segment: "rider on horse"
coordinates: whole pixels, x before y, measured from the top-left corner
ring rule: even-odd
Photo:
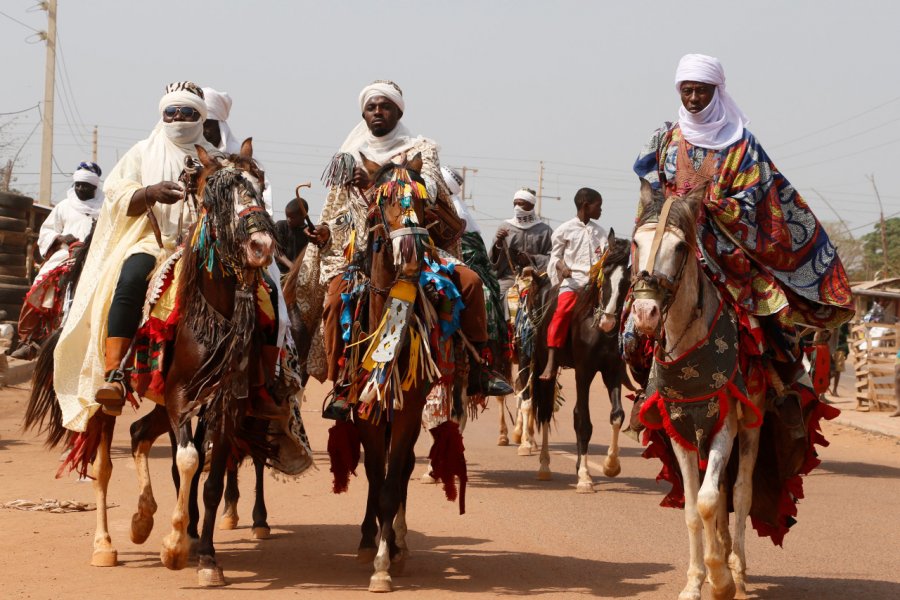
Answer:
[[[185,190],[177,181],[188,156],[196,158],[195,145],[214,150],[203,138],[203,123],[208,113],[201,89],[191,81],[169,84],[159,104],[160,119],[148,138],[139,142],[124,155],[107,178],[104,188],[106,199],[101,208],[92,244],[72,306],[55,352],[54,384],[63,414],[63,424],[71,430],[84,431],[89,419],[101,406],[106,414],[119,415],[125,402],[126,390],[121,366],[140,322],[150,275],[158,265],[174,252],[182,234],[197,218],[184,200]]]
[[[565,346],[578,294],[588,283],[592,267],[608,247],[606,230],[594,221],[600,217],[602,210],[602,197],[599,192],[590,188],[581,188],[576,192],[574,200],[577,210],[577,216],[562,224],[552,235],[553,245],[548,266],[548,274],[552,285],[559,285],[558,302],[548,329],[548,358],[546,368],[539,378],[550,381],[555,375],[557,366],[556,351]]]
[[[43,340],[57,328],[63,315],[65,290],[59,289],[60,277],[70,269],[73,252],[84,242],[92,230],[104,199],[103,193],[98,191],[101,169],[95,162],[81,162],[73,174],[73,184],[69,189],[65,198],[54,207],[41,226],[38,238],[38,247],[45,260],[23,304],[18,326],[18,333],[21,346],[10,356],[28,360],[34,358]]]
[[[356,167],[353,176],[353,186],[364,193],[372,187],[371,175],[361,166],[366,161],[382,166],[401,155],[409,157],[420,155],[423,164],[421,174],[430,198],[438,205],[442,204],[454,215],[450,197],[441,173],[437,143],[421,136],[413,136],[401,122],[405,105],[401,90],[394,82],[377,81],[362,90],[358,100],[363,119],[351,132],[339,150],[354,157]],[[328,377],[336,382],[344,346],[340,321],[342,310],[341,294],[348,283],[341,277],[349,264],[345,251],[352,243],[355,248],[364,248],[368,235],[366,227],[367,202],[364,197],[349,193],[346,187],[332,186],[322,212],[322,222],[309,233],[319,247],[317,252],[308,252],[303,259],[307,263],[318,262],[318,286],[327,287],[322,314]],[[480,351],[488,341],[487,322],[482,282],[475,273],[464,265],[458,264],[454,270],[453,280],[460,292],[466,309],[461,316],[461,330],[468,340]],[[480,365],[471,370],[469,395],[504,395],[512,389],[501,377]],[[446,246],[443,250],[452,252],[452,248]]]

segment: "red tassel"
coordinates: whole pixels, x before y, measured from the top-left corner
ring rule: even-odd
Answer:
[[[460,432],[458,424],[449,420],[430,430],[434,440],[429,456],[431,463],[433,477],[442,481],[446,496],[449,501],[454,501],[457,497],[456,483],[454,478],[458,478],[460,483],[459,494],[459,514],[465,514],[465,493],[467,481],[467,470],[464,452],[463,438]]]
[[[356,469],[360,460],[360,441],[358,432],[352,422],[338,420],[329,430],[329,437],[327,447],[330,459],[331,466],[330,470],[333,475],[333,493],[337,494],[348,491],[350,473],[356,476]]]
[[[88,470],[95,457],[101,441],[102,425],[102,419],[95,414],[89,420],[84,432],[80,432],[71,436],[70,451],[56,473],[56,478],[60,478],[66,473],[74,471],[81,477],[89,477]]]

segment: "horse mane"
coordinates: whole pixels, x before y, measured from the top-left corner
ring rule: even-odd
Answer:
[[[609,247],[603,267],[604,274],[612,271],[613,267],[621,265],[627,266],[630,259],[631,240],[622,238],[615,238],[612,246]],[[573,312],[573,320],[594,309],[600,299],[601,289],[592,278],[587,285],[579,292]]]
[[[691,242],[697,238],[697,223],[699,203],[694,203],[686,196],[678,196],[671,206],[666,224],[677,228],[683,232],[685,239]],[[636,220],[635,229],[650,223],[658,223],[665,198],[661,190],[653,190],[650,202],[642,202],[641,210]]]

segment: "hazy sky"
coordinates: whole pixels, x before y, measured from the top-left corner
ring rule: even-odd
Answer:
[[[311,212],[318,213],[324,196],[318,176],[359,117],[358,92],[373,79],[392,79],[402,87],[407,106],[404,121],[411,130],[440,142],[442,163],[479,169],[466,181],[486,237],[492,236],[498,222],[511,216],[511,196],[521,185],[538,186],[538,161],[545,161],[543,214],[555,225],[574,215],[573,194],[582,185],[599,189],[605,198],[602,224],[630,235],[639,187],[630,167],[638,151],[663,120],[676,118],[679,103],[672,82],[679,57],[695,51],[720,57],[725,67],[729,92],[751,120],[750,129],[824,222],[838,219],[812,189],[824,195],[858,236],[870,230],[880,211],[867,175],[874,173],[887,215],[900,214],[900,41],[900,2],[830,1],[676,2],[396,1],[348,2],[60,0],[57,90],[55,158],[64,174],[90,155],[90,129],[100,125],[100,163],[107,174],[123,151],[148,134],[157,120],[157,104],[167,82],[186,79],[229,92],[235,101],[229,123],[239,138],[251,135],[273,185],[279,214],[296,184],[312,179]],[[0,14],[0,56],[4,65],[0,113],[26,109],[43,100],[45,48],[28,28]],[[34,109],[18,116],[5,130],[10,146],[2,151],[4,160],[22,145],[15,187],[37,195],[41,128],[25,143],[39,116]],[[0,11],[38,31],[46,27],[46,12],[28,12],[35,0],[1,0]],[[69,181],[63,174],[54,174],[54,199],[62,197]]]

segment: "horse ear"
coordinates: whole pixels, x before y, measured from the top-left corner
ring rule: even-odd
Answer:
[[[360,155],[362,159],[362,166],[367,172],[371,178],[380,170],[381,166],[377,163],[368,159],[361,151]]]
[[[644,178],[640,178],[640,214],[645,214],[652,210],[654,206],[654,195],[651,183]]]
[[[614,228],[611,227],[609,231],[607,240],[608,244],[608,247],[611,248],[615,245],[615,241],[616,241]]]
[[[252,141],[252,137],[249,137],[242,142],[239,152],[240,157],[248,159],[252,159],[253,149]]]
[[[198,159],[202,166],[208,168],[216,165],[215,161],[203,147],[195,143],[195,148],[197,152]]]
[[[420,173],[423,165],[423,161],[421,153],[417,153],[413,158],[407,161],[407,168],[416,172],[416,173]]]

